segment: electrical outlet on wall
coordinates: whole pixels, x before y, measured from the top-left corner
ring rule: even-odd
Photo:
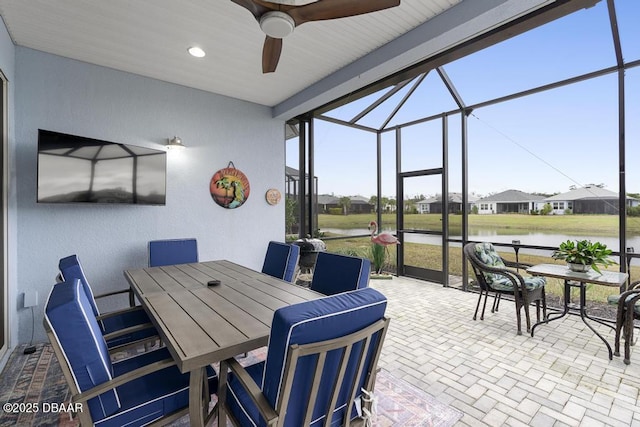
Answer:
[[[38,292],[36,291],[26,291],[25,293],[24,291],[23,307],[26,308],[36,306],[38,305]]]

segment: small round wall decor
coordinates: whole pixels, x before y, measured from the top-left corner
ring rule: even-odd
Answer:
[[[250,193],[250,188],[249,181],[245,174],[235,167],[232,161],[226,168],[218,170],[213,176],[210,183],[210,192],[213,199],[217,204],[225,208],[233,209],[243,205],[248,198]]]
[[[272,205],[276,205],[281,199],[281,194],[279,190],[272,188],[268,189],[265,195],[266,200],[268,204]]]

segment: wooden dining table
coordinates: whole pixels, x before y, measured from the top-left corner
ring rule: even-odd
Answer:
[[[320,293],[284,281],[226,260],[204,262],[127,270],[124,274],[132,289],[146,311],[181,372],[190,374],[189,408],[190,422],[192,426],[206,425],[215,414],[215,409],[209,413],[209,393],[206,378],[206,366],[267,345],[274,311],[282,307],[323,297]],[[212,280],[220,283],[208,285]]]

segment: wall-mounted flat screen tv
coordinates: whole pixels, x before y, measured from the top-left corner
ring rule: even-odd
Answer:
[[[166,151],[135,146],[44,130],[39,130],[38,143],[37,203],[110,203],[152,205],[164,205],[166,201]]]

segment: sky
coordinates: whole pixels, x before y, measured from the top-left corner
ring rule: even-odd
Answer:
[[[617,74],[609,75],[487,107],[475,109],[468,120],[469,168],[469,192],[483,196],[511,189],[534,193],[559,193],[568,191],[571,186],[599,184],[614,192],[618,192],[618,127]],[[605,0],[593,7],[573,14],[456,61],[443,67],[467,106],[615,65],[615,57]],[[376,192],[376,134],[315,120],[315,168],[320,194],[373,196]],[[442,121],[433,121],[402,129],[402,172],[442,167]],[[640,193],[640,168],[635,166],[640,158],[640,121],[633,118],[640,116],[640,66],[626,72],[626,146],[627,192]],[[455,104],[434,70],[426,78],[390,124],[401,123],[455,109]],[[627,62],[640,59],[640,0],[615,0],[624,58]],[[460,117],[450,117],[447,125],[449,140],[449,192],[461,192]],[[383,196],[395,197],[395,134],[387,131],[382,138],[383,149],[382,162]],[[405,179],[405,197],[430,196],[440,193],[441,179],[438,175]],[[379,128],[408,89],[407,87],[358,123]],[[380,95],[375,94],[329,113],[333,116],[349,120]],[[297,169],[297,139],[287,142],[287,165]]]

